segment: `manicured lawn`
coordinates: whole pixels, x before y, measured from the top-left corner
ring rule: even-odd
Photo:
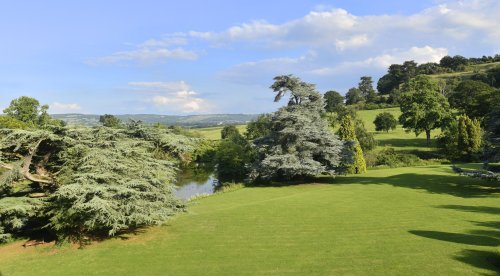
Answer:
[[[496,184],[454,175],[448,165],[374,170],[363,175],[320,179],[316,183],[278,187],[261,187],[245,188],[192,202],[188,213],[179,215],[165,226],[152,228],[127,240],[116,239],[94,244],[82,250],[66,247],[58,249],[50,247],[22,248],[19,243],[0,246],[0,270],[3,275],[235,275],[277,274],[322,275],[494,275],[500,272],[500,245],[500,187]]]

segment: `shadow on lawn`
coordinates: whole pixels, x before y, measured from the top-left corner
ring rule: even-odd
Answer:
[[[494,252],[477,250],[463,250],[459,255],[454,257],[454,259],[470,265],[479,268],[487,270],[491,270],[493,272],[500,273],[500,254]]]
[[[409,232],[415,235],[427,238],[449,242],[456,243],[471,245],[482,246],[494,246],[492,247],[500,246],[500,240],[493,237],[482,235],[465,234],[434,231],[411,230]]]
[[[431,193],[446,194],[464,198],[479,197],[485,197],[500,193],[500,186],[498,183],[456,175],[437,175],[423,174],[408,173],[382,177],[353,177],[349,176],[332,179],[323,178],[316,181],[321,183],[342,184],[388,184],[393,186],[420,190],[424,190]]]
[[[411,230],[410,233],[416,235],[427,238],[443,241],[468,245],[498,247],[500,246],[500,221],[486,221],[482,222],[478,221],[469,221],[476,226],[484,228],[492,228],[490,229],[479,229],[471,230],[464,234],[433,231]],[[456,260],[481,269],[489,270],[496,273],[500,272],[500,253],[483,250],[464,249],[457,255],[452,258]],[[476,212],[496,215],[500,215],[500,208],[496,207],[478,206],[454,205],[443,205],[436,208],[441,208],[452,209],[457,211],[472,212]]]

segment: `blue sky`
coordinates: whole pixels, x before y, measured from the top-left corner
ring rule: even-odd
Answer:
[[[284,103],[273,103],[273,94],[269,88],[274,76],[293,73],[306,81],[316,83],[319,91],[336,90],[344,94],[351,86],[356,86],[361,76],[370,74],[376,82],[390,64],[412,59],[418,62],[438,61],[444,55],[482,56],[500,53],[500,1],[489,0],[479,1],[366,1],[225,1],[150,1],[32,1],[2,1],[0,11],[0,108],[7,106],[11,99],[23,95],[32,96],[49,105],[52,113],[126,114],[132,113],[179,114],[228,113],[257,113],[273,111]]]

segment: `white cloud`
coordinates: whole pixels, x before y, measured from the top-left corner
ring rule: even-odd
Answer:
[[[303,17],[278,24],[273,24],[260,20],[229,27],[223,32],[188,32],[188,36],[206,40],[217,46],[240,42],[267,47],[290,48],[301,46],[316,48],[331,48],[342,51],[364,46],[388,47],[392,42],[392,47],[399,47],[406,42],[414,45],[422,43],[421,38],[444,43],[449,39],[455,40],[475,37],[479,38],[481,42],[491,44],[500,43],[500,22],[497,18],[500,13],[500,1],[488,0],[471,0],[441,4],[411,15],[378,15],[356,16],[343,9],[333,8],[326,10],[324,6],[318,11],[311,11]]]
[[[425,46],[423,47],[412,47],[406,50],[396,49],[392,49],[386,53],[359,61],[350,61],[341,63],[337,66],[317,68],[308,72],[314,75],[326,76],[329,75],[334,75],[352,71],[361,68],[377,68],[385,70],[392,64],[402,64],[404,61],[413,60],[418,63],[439,62],[440,59],[448,54],[448,50],[445,48],[433,48],[429,46]]]
[[[211,109],[211,105],[208,101],[197,96],[199,94],[194,91],[192,91],[187,83],[183,81],[177,82],[130,82],[128,86],[132,86],[137,90],[151,94],[148,101],[154,104],[158,108],[174,112],[193,113],[207,112]]]
[[[66,113],[79,111],[82,109],[80,105],[75,103],[63,103],[55,102],[49,105],[49,109],[50,113]]]
[[[180,81],[176,82],[129,82],[128,85],[142,89],[146,88],[150,91],[160,92],[167,91],[185,91],[189,90],[189,85],[184,81]]]
[[[186,50],[182,48],[169,49],[165,48],[158,48],[142,47],[137,49],[129,51],[124,51],[113,53],[112,55],[91,59],[86,62],[91,65],[106,64],[114,64],[122,62],[131,61],[136,61],[142,63],[152,63],[169,59],[197,60],[198,54],[193,51]]]

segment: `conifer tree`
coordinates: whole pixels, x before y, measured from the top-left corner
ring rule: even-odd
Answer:
[[[252,179],[264,179],[285,180],[295,178],[309,177],[324,174],[334,175],[339,167],[343,145],[337,136],[331,133],[326,122],[321,118],[321,114],[324,110],[323,98],[320,93],[316,91],[313,84],[306,83],[291,75],[274,77],[275,83],[270,87],[277,93],[275,101],[279,101],[285,94],[290,93],[290,98],[287,106],[281,108],[271,116],[271,133],[255,141],[258,152],[258,157],[251,175]]]
[[[360,174],[366,171],[366,163],[364,158],[362,149],[356,137],[354,123],[350,116],[345,116],[342,121],[339,129],[338,134],[341,140],[345,142],[345,146],[347,151],[353,152],[352,160],[348,161],[344,160],[343,164],[348,174]]]

